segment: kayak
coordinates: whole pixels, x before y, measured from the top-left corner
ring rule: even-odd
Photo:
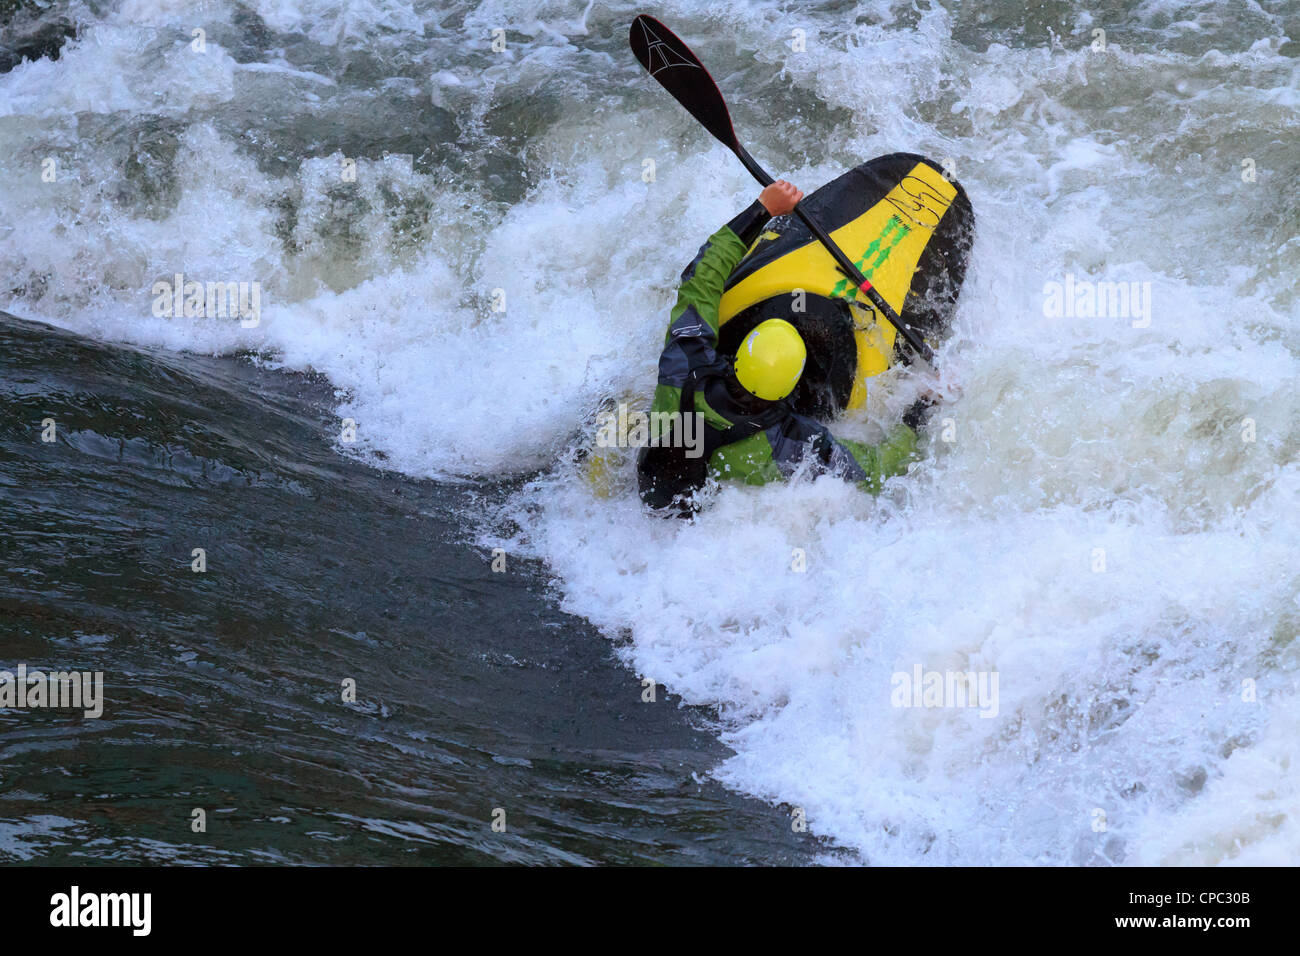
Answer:
[[[965,274],[975,220],[966,192],[931,161],[917,154],[895,153],[867,161],[816,190],[801,203],[906,323],[918,330],[932,348],[946,336]],[[839,270],[833,258],[797,217],[786,216],[771,221],[727,280],[720,306],[719,350],[733,356],[749,330],[765,319],[782,318],[792,323],[803,337],[809,353],[804,373],[791,398],[796,411],[823,419],[865,403],[867,379],[888,369],[897,359],[895,329]]]
[[[946,336],[964,277],[975,223],[969,199],[959,184],[946,178],[936,164],[916,154],[895,153],[865,162],[816,190],[801,202],[904,321],[917,330],[932,348]],[[762,320],[781,317],[796,326],[808,348],[805,369],[790,399],[796,411],[825,421],[866,402],[866,380],[888,369],[897,359],[895,329],[838,269],[833,258],[796,216],[772,219],[726,281],[719,311],[719,351],[733,356],[747,333]],[[622,486],[631,460],[621,420],[616,430],[596,423],[613,423],[619,410],[637,406],[639,396],[627,393],[618,400],[607,397],[583,429],[595,438],[577,452],[590,487],[598,497],[609,497]],[[608,441],[601,438],[602,428],[616,432]]]

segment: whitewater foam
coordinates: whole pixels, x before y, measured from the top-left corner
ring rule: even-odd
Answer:
[[[878,863],[1293,863],[1300,859],[1295,761],[1298,500],[1297,301],[1296,61],[1283,52],[1285,18],[1268,5],[1226,20],[1205,5],[1144,4],[1115,24],[1099,14],[1051,25],[1019,7],[861,4],[858,15],[681,2],[663,13],[711,65],[734,105],[740,135],[773,171],[810,188],[867,157],[902,149],[950,160],[973,202],[980,229],[952,338],[938,354],[955,441],[932,440],[924,460],[874,499],[831,479],[716,491],[707,513],[689,524],[644,515],[626,459],[611,499],[593,498],[570,451],[600,400],[649,393],[677,274],[702,240],[756,194],[735,161],[638,72],[621,45],[629,11],[510,1],[433,14],[414,3],[251,4],[269,38],[259,50],[214,12],[204,60],[195,57],[183,5],[131,3],[88,26],[57,60],[25,64],[0,78],[1,221],[0,270],[14,279],[0,306],[105,339],[217,354],[248,350],[277,365],[324,372],[340,391],[338,415],[358,422],[358,440],[338,447],[411,474],[463,478],[536,475],[479,538],[546,561],[563,606],[607,631],[630,668],[692,703],[711,705],[734,755],[715,771],[729,786],[805,810],[811,830]],[[152,317],[151,283],[174,274],[262,283],[261,323]],[[1000,714],[890,706],[890,675],[914,667],[999,673]],[[1043,285],[1066,278],[1151,283],[1152,320],[1043,316]],[[871,382],[867,409],[834,426],[850,437],[876,438],[919,387],[903,369]],[[363,106],[375,128],[436,130],[428,148],[351,153],[336,142]],[[288,97],[301,104],[301,157],[266,132],[242,138],[231,130]],[[41,182],[40,159],[55,157],[60,178]],[[794,26],[807,30],[807,53],[787,46]],[[494,28],[506,28],[507,52],[490,52]],[[1095,26],[1110,32],[1106,51],[1090,49]]]

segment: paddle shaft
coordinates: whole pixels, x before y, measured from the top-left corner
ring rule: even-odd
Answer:
[[[895,328],[917,355],[933,368],[933,352],[901,318],[822,227],[798,204],[793,211],[835,260],[839,268],[857,287]],[[737,140],[732,147],[736,155],[749,172],[765,187],[775,181],[743,147]]]
[[[629,45],[642,67],[718,140],[728,147],[763,186],[769,186],[774,180],[740,144],[722,94],[701,61],[680,38],[655,18],[642,14],[635,18],[629,30]],[[933,356],[930,349],[900,317],[829,235],[799,204],[792,210],[834,259],[840,270],[892,325],[916,354],[933,368]]]

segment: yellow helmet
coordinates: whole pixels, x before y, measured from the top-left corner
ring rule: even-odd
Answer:
[[[738,350],[735,365],[736,378],[747,391],[761,399],[776,400],[784,398],[793,390],[803,371],[806,359],[806,347],[796,328],[785,320],[773,318],[760,323],[747,336]]]

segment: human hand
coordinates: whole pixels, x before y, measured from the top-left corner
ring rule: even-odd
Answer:
[[[758,199],[772,217],[786,214],[792,211],[797,203],[803,198],[804,194],[789,182],[783,180],[779,180],[764,188]]]

